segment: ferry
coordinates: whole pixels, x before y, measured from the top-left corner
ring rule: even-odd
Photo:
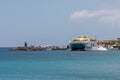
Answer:
[[[97,43],[96,37],[92,38],[90,38],[85,35],[82,35],[76,38],[72,38],[72,39],[69,43],[70,49],[73,50],[82,50],[80,51],[89,50],[107,50],[107,49],[101,46],[98,46]],[[102,48],[101,49],[101,47],[102,47]]]

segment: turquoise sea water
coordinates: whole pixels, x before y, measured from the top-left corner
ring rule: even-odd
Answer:
[[[120,51],[118,50],[100,51],[75,51],[63,50],[45,51],[9,51],[9,49],[7,48],[0,48],[0,80],[120,80]]]

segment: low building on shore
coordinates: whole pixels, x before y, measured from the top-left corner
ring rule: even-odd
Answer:
[[[98,40],[97,43],[99,45],[101,45],[109,49],[111,49],[120,50],[120,38],[116,38],[118,39],[105,40]]]

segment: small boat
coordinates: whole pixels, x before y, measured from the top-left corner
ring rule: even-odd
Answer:
[[[98,50],[103,51],[107,51],[107,48],[106,48],[102,46],[98,47]]]

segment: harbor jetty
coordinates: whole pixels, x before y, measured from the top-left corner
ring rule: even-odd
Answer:
[[[15,51],[20,50],[27,51],[31,51],[44,50],[67,50],[68,49],[67,46],[26,46],[28,47],[22,46],[24,47],[18,47],[11,49]]]
[[[69,48],[68,44],[67,46],[56,46],[52,45],[42,46],[27,46],[27,41],[26,43],[25,41],[24,46],[22,46],[16,47],[11,50],[16,51],[20,50],[25,51],[32,51],[45,50],[65,50],[69,49]]]

